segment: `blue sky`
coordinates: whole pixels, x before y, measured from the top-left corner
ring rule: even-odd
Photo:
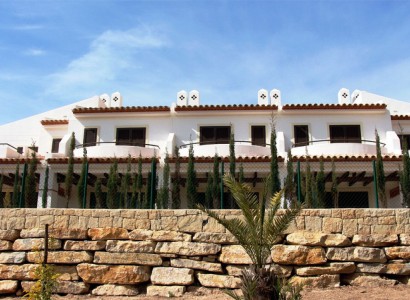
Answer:
[[[283,103],[336,102],[338,90],[342,87],[365,90],[400,100],[410,100],[410,1],[404,1],[168,1],[48,0],[24,1],[0,0],[0,98],[2,110],[0,120],[2,124],[103,93],[121,92],[124,98],[124,105],[172,105],[179,90],[200,90],[202,104],[256,103],[258,88],[281,89]]]

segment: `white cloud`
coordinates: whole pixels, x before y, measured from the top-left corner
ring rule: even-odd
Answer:
[[[13,30],[24,31],[36,30],[43,29],[44,27],[43,25],[33,24],[22,24],[24,25],[19,25],[12,27]]]
[[[23,52],[24,55],[29,56],[42,56],[46,54],[46,52],[44,50],[36,48],[30,48]]]
[[[115,80],[118,76],[122,75],[125,70],[139,67],[139,62],[136,55],[142,51],[165,46],[165,41],[150,30],[145,28],[138,28],[125,31],[114,31],[110,30],[103,33],[93,40],[91,43],[89,51],[82,56],[71,61],[64,70],[50,75],[48,88],[45,93],[64,98],[68,96],[72,99],[76,97],[84,97],[84,94],[100,92],[101,87]]]

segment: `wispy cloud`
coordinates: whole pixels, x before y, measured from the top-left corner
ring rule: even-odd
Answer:
[[[31,48],[26,50],[22,53],[25,55],[28,56],[42,56],[46,54],[46,51],[45,51],[41,49],[35,48]]]
[[[85,93],[93,93],[100,91],[101,87],[114,80],[128,69],[138,69],[139,63],[135,56],[140,52],[149,49],[161,48],[166,45],[165,39],[154,33],[149,28],[136,28],[125,31],[118,31],[110,30],[102,33],[91,42],[89,51],[83,55],[71,61],[64,70],[53,74],[49,76],[49,85],[45,93],[51,95],[65,97],[69,94],[71,99],[78,96],[83,97]]]
[[[37,24],[24,24],[20,25],[17,25],[12,27],[11,29],[19,31],[27,31],[43,29],[44,27],[43,25]]]

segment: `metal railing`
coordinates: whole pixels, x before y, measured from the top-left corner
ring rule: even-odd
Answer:
[[[119,142],[113,141],[115,142],[96,142],[81,144],[76,145],[75,148],[77,149],[86,147],[90,147],[99,145],[104,144],[114,144],[117,146],[129,146],[148,147],[160,149],[159,145],[146,143],[130,142]]]
[[[179,146],[179,150],[180,149],[186,148],[192,145],[228,145],[230,141],[228,140],[222,140],[215,142],[216,141],[204,142],[195,142],[183,144]],[[253,146],[266,147],[271,146],[269,145],[271,144],[267,143],[256,144],[251,141],[249,141],[235,140],[234,143],[235,145],[240,144],[249,144]]]
[[[15,147],[7,143],[0,143],[0,146],[8,146],[12,148],[17,152],[21,154],[22,154],[22,148],[21,151],[18,150],[21,150],[17,148],[19,147]]]
[[[292,144],[292,148],[312,145],[316,143],[328,142],[329,143],[351,143],[364,144],[364,143],[377,145],[377,143],[375,140],[357,139],[321,139],[319,140],[312,140],[305,142],[296,143]],[[386,146],[386,143],[384,143],[380,142],[380,145],[384,147]]]

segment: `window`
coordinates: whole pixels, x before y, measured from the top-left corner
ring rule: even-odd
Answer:
[[[52,146],[51,153],[58,153],[59,149],[59,145],[62,139],[53,139],[52,142]]]
[[[146,132],[146,128],[117,128],[116,139],[116,145],[129,145],[136,146],[145,147]]]
[[[17,147],[17,151],[19,154],[23,154],[23,147]]]
[[[330,132],[330,142],[333,143],[361,143],[361,136],[360,125],[331,125],[329,126]]]
[[[87,146],[85,147],[92,146],[96,146],[97,138],[97,128],[86,128],[85,130],[84,128],[84,133],[83,146]]]
[[[266,146],[266,135],[265,126],[251,126],[251,135],[252,145],[265,146]]]
[[[398,135],[398,136],[400,140],[401,149],[403,149],[404,145],[404,142],[408,143],[407,144],[407,149],[409,149],[410,147],[410,134],[400,134],[402,135]]]
[[[204,126],[200,127],[200,143],[201,145],[212,144],[228,144],[229,142],[231,131],[231,127],[229,126]]]
[[[309,136],[308,125],[295,125],[294,128],[294,139],[295,141],[294,146],[297,147],[301,146],[305,146],[309,145]]]

